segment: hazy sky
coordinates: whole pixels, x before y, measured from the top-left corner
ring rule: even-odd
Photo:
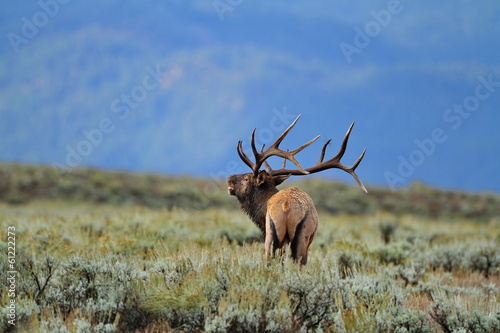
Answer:
[[[237,171],[246,172],[245,166],[238,160],[235,147],[238,140],[247,141],[254,126],[258,128],[260,143],[268,143],[299,114],[304,114],[282,147],[292,149],[321,133],[321,139],[298,157],[308,167],[316,162],[322,143],[332,137],[330,154],[334,154],[351,122],[356,121],[344,162],[351,165],[365,147],[368,152],[357,173],[366,184],[398,188],[419,181],[435,186],[455,189],[500,191],[498,178],[500,134],[498,130],[500,102],[500,5],[492,1],[451,1],[429,2],[405,1],[275,1],[271,2],[231,1],[105,1],[80,1],[44,0],[37,2],[3,4],[0,16],[0,114],[4,120],[0,123],[0,160],[41,163],[67,168],[82,166],[220,177],[233,172],[233,161],[238,163]],[[355,183],[338,170],[326,172],[323,176]]]

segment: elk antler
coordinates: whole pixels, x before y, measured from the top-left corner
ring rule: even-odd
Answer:
[[[296,149],[291,151],[284,151],[279,149],[279,145],[294,126],[300,117],[300,114],[289,127],[264,151],[264,145],[262,148],[261,153],[258,152],[255,145],[255,135],[256,129],[252,130],[251,141],[251,145],[253,153],[255,157],[255,164],[250,160],[244,151],[242,145],[242,141],[238,141],[237,150],[240,157],[253,171],[256,176],[260,168],[267,158],[274,156],[281,157],[290,161],[295,165],[302,174],[308,174],[309,172],[302,168],[302,167],[295,157],[295,155],[314,142],[320,137],[318,136]]]
[[[317,164],[306,169],[302,167],[295,157],[295,155],[316,141],[321,136],[318,136],[296,149],[291,151],[284,151],[279,149],[279,145],[297,122],[301,115],[299,115],[289,127],[279,136],[277,140],[264,151],[264,145],[259,153],[255,146],[255,133],[256,129],[253,130],[251,138],[251,145],[253,153],[255,157],[255,165],[245,153],[242,146],[242,141],[238,141],[237,150],[240,157],[253,171],[255,176],[264,162],[271,176],[286,175],[305,175],[319,172],[327,169],[338,168],[352,175],[362,190],[367,193],[366,189],[357,175],[356,176],[355,170],[362,160],[365,154],[366,148],[353,165],[349,167],[340,162],[345,152],[350,134],[354,125],[354,121],[350,126],[342,142],[341,147],[337,154],[332,158],[323,162],[327,147],[330,143],[331,139],[326,142],[323,147]],[[272,170],[267,163],[266,159],[272,156],[278,156],[284,158],[282,168],[277,170]],[[285,163],[287,159],[297,167],[297,169],[285,169]]]

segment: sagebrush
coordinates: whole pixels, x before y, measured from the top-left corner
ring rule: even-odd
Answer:
[[[16,330],[20,332],[168,332],[172,331],[201,332],[251,331],[256,332],[460,332],[497,332],[500,325],[499,287],[500,275],[500,222],[494,219],[480,224],[469,221],[443,221],[379,214],[368,216],[333,216],[322,212],[318,238],[311,249],[309,265],[302,268],[287,258],[264,264],[263,246],[257,229],[241,212],[223,209],[191,210],[177,209],[159,210],[137,207],[100,206],[59,202],[36,202],[29,205],[18,206],[2,205],[0,237],[5,240],[7,226],[16,226],[17,312]],[[6,318],[6,305],[9,300],[5,287],[7,263],[1,260],[1,291],[2,319]],[[389,238],[384,237],[381,227],[387,221],[395,221]],[[2,330],[13,330],[4,320]],[[1,252],[7,253],[6,245],[2,242]]]

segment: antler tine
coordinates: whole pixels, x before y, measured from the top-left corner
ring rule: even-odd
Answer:
[[[352,122],[342,142],[341,147],[338,152],[332,159],[332,160],[336,160],[340,161],[340,160],[343,156],[346,150],[347,145],[350,134],[355,123],[356,122]]]
[[[294,155],[298,153],[313,143],[318,139],[319,139],[320,135],[317,136],[301,146],[290,152],[291,153]],[[289,152],[288,149],[287,152]]]
[[[253,153],[256,158],[256,164],[258,164],[257,157],[259,154],[256,148],[255,143],[255,136],[256,128],[253,129],[251,136],[251,146]],[[255,169],[254,172],[258,171],[258,167],[256,171]],[[259,166],[260,168],[260,165]]]
[[[286,167],[286,163],[287,159],[285,158],[284,157],[281,168],[284,169]]]
[[[362,190],[366,193],[368,193],[367,189],[365,187],[355,172],[355,170],[358,166],[364,157],[365,156],[366,148],[365,148],[360,156],[356,161],[351,167],[347,167],[341,163],[337,163],[342,167],[339,168],[349,173],[356,181]]]
[[[276,149],[290,131],[295,125],[300,118],[301,116],[301,114],[299,114],[293,122],[289,126],[275,141],[270,147],[276,147]]]
[[[263,163],[267,172],[270,173],[272,172],[272,169],[270,165],[267,161],[264,161]]]
[[[322,163],[325,155],[326,150],[332,139],[328,139],[330,140],[327,140],[322,149],[320,157],[318,163]]]
[[[264,161],[263,163],[265,167],[267,172],[270,173],[272,172],[272,169],[270,165],[267,161]],[[261,154],[264,151],[265,145],[264,143],[261,148]]]
[[[356,161],[351,168],[352,168],[353,172],[356,169],[364,157],[366,150],[366,148],[365,148],[360,156]]]
[[[351,174],[353,176],[357,183],[360,187],[365,193],[368,193],[367,189],[365,187],[357,175],[354,171],[348,173]]]
[[[242,145],[242,141],[240,140],[237,145],[237,150],[238,154],[244,163],[248,165],[253,171],[254,167],[254,164],[246,154],[243,149]]]

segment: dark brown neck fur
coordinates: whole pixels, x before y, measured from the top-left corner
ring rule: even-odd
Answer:
[[[241,208],[259,228],[264,235],[265,233],[266,216],[267,210],[267,202],[272,196],[278,192],[278,189],[274,187],[266,185],[263,185],[262,187],[254,189],[251,194],[243,198],[238,198],[241,205]]]

